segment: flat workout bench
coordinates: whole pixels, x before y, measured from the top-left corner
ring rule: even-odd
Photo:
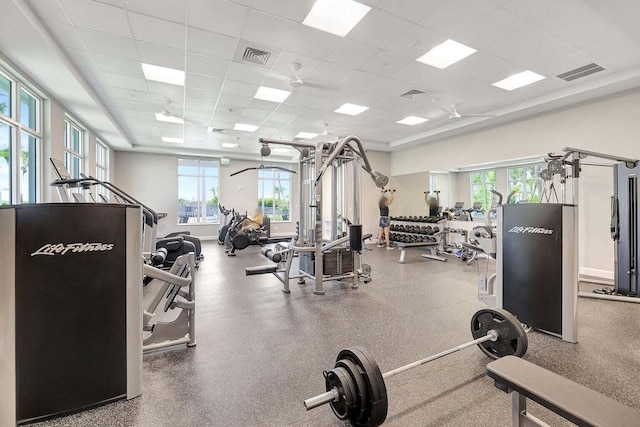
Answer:
[[[436,248],[440,243],[434,242],[423,242],[407,243],[399,242],[395,244],[400,250],[400,256],[399,263],[405,263],[405,250],[412,248],[429,248],[431,254],[422,254],[422,257],[444,262],[448,260],[437,255]]]
[[[527,413],[525,399],[529,398],[563,417],[578,426],[599,427],[628,427],[640,425],[640,412],[593,390],[515,356],[507,356],[490,363],[486,367],[487,375],[495,380],[496,387],[506,392],[512,392],[512,406],[513,426],[548,426],[535,417]]]

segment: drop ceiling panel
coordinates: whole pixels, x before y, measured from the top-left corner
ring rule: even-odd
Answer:
[[[90,51],[125,59],[137,60],[138,58],[135,41],[131,38],[122,37],[104,33],[79,28],[78,31],[79,35]]]
[[[268,69],[256,66],[240,64],[232,62],[231,61],[227,74],[228,79],[240,82],[252,84],[261,85],[264,80],[269,73]]]
[[[184,50],[170,48],[150,43],[140,41],[136,41],[136,44],[139,56],[139,60],[144,63],[182,70],[184,70],[185,58]]]
[[[486,20],[491,11],[498,7],[488,0],[458,0],[456,1],[444,1],[424,18],[420,21],[420,25],[446,36],[449,39],[448,35],[458,33],[466,27],[475,25],[476,22]]]
[[[154,17],[183,24],[185,23],[186,0],[157,1],[141,0],[126,0],[126,6],[128,10]]]
[[[118,104],[121,108],[127,110],[131,110],[141,112],[153,112],[154,110],[153,104],[149,102],[143,102],[131,100],[119,99]]]
[[[114,96],[118,99],[128,100],[142,102],[151,102],[152,99],[149,93],[147,92],[132,90],[117,88],[112,88],[111,91]]]
[[[267,45],[286,48],[289,41],[289,37],[293,32],[298,24],[253,9],[249,11],[242,34],[243,39]]]
[[[256,9],[279,17],[300,23],[302,22],[313,6],[315,0],[297,0],[293,2],[289,0],[253,0],[251,6]]]
[[[233,37],[239,37],[242,29],[244,21],[248,12],[248,8],[244,6],[224,0],[189,0],[189,25]]]
[[[501,40],[510,38],[516,32],[528,24],[526,20],[512,12],[500,7],[498,7],[488,12],[483,19],[476,20],[473,25],[464,26],[451,33],[449,36],[457,41],[479,50],[489,47]]]
[[[136,13],[130,12],[129,18],[133,32],[135,36],[136,40],[147,42],[176,49],[184,49],[185,43],[185,29],[184,25]]]
[[[133,90],[142,91],[146,91],[147,89],[146,80],[139,78],[132,77],[116,74],[111,73],[103,72],[104,77],[107,79],[109,85],[115,88],[129,89]]]
[[[150,93],[156,97],[158,97],[171,100],[174,103],[182,103],[184,98],[184,88],[180,86],[159,82],[151,81],[147,81],[147,86]]]
[[[188,27],[188,33],[187,37],[188,43],[187,48],[188,52],[209,56],[225,60],[230,60],[233,56],[235,51],[237,40],[232,37],[204,30],[194,27]]]
[[[260,124],[270,115],[271,111],[262,110],[245,108],[241,113],[240,120],[244,123],[256,124]]]
[[[257,93],[258,85],[239,82],[231,80],[227,80],[223,88],[223,93],[225,94],[240,95],[244,97],[251,98]]]
[[[303,55],[322,60],[326,58],[340,38],[337,36],[303,25],[295,25],[290,31],[288,35],[288,41],[286,45],[286,50],[290,52]]]
[[[106,72],[144,79],[144,74],[140,62],[108,56],[95,53],[92,56],[99,68],[101,70]]]
[[[424,54],[436,45],[446,40],[446,37],[429,29],[418,25],[414,25],[409,30],[393,40],[387,47],[386,50],[406,57],[415,60]]]
[[[223,79],[205,75],[193,73],[186,73],[185,83],[188,88],[203,89],[213,91],[220,91],[223,83]]]
[[[89,52],[90,51],[68,48],[67,47],[66,52],[72,61],[79,69],[85,73],[87,73],[87,70],[98,70],[99,72],[97,65]]]
[[[133,37],[128,23],[126,11],[121,8],[94,1],[88,2],[84,0],[59,0],[66,13],[74,25],[78,27],[91,29],[97,31],[124,37]]]
[[[372,9],[356,26],[346,37],[383,49],[393,40],[408,31],[413,23],[378,9]]]
[[[380,52],[379,48],[347,38],[337,40],[333,47],[332,51],[326,56],[326,60],[333,63],[354,68],[360,68],[375,55]]]
[[[391,52],[386,51],[382,51],[377,54],[363,66],[360,68],[372,73],[392,78],[396,78],[396,73],[414,61],[413,60]]]
[[[187,59],[186,71],[219,78],[224,78],[226,74],[229,64],[229,62],[219,59],[197,54],[188,53],[186,57]]]
[[[380,8],[392,14],[417,23],[442,3],[444,0],[380,0],[377,5]]]

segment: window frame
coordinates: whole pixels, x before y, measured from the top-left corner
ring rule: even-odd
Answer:
[[[482,209],[486,210],[491,208],[493,194],[488,190],[496,188],[497,169],[485,169],[481,170],[471,171],[469,175],[470,179],[470,190],[472,203],[480,201],[482,202]],[[477,200],[475,187],[477,187],[480,186],[482,190],[481,200]],[[474,175],[478,174],[481,177],[480,182],[474,182]],[[490,173],[493,173],[493,181],[486,180]]]
[[[271,223],[288,223],[292,222],[292,213],[291,208],[293,188],[292,187],[293,183],[291,177],[291,172],[281,171],[277,169],[259,169],[257,174],[258,196],[257,204],[265,217],[269,217]],[[269,196],[265,196],[264,191],[264,186],[265,182],[273,182],[274,195],[271,195],[273,201],[272,204],[275,203],[276,189],[276,181],[281,183],[283,180],[282,176],[287,178],[283,179],[288,182],[288,194],[284,195],[283,202],[288,203],[288,208],[286,211],[289,214],[285,220],[285,211],[282,207],[278,211],[276,206],[272,206],[270,207],[265,205],[265,199]],[[260,175],[268,172],[272,173],[274,177],[262,177]],[[270,213],[268,208],[270,208],[274,211]],[[279,213],[282,219],[277,218]]]
[[[518,191],[514,196],[517,203],[523,202],[532,203],[540,203],[542,200],[543,180],[540,176],[540,171],[545,167],[543,163],[534,163],[536,164],[531,164],[509,167],[507,169],[507,186],[509,195],[513,189],[513,184],[523,182],[525,185],[524,191]],[[517,169],[522,169],[523,177],[522,179],[512,179],[512,171]],[[533,177],[527,178],[527,168],[533,168]],[[535,181],[533,192],[532,193],[529,187],[529,181]],[[536,195],[536,189],[538,200],[532,200],[534,195]]]
[[[109,182],[109,163],[110,149],[108,145],[96,137],[96,145],[95,143],[96,151],[95,164],[96,170],[96,174],[95,178],[102,181]],[[93,186],[96,187],[96,196],[101,195],[107,200],[109,200],[109,192],[103,185]],[[103,154],[104,162],[100,162],[100,155],[101,151]]]
[[[86,169],[86,154],[87,132],[85,128],[80,125],[78,121],[67,115],[66,114],[64,121],[63,145],[64,145],[64,160],[65,167],[69,172],[72,178],[80,178],[80,173],[84,173]],[[73,133],[74,127],[79,133],[79,151],[75,151],[73,147]],[[72,161],[68,161],[68,160],[78,159],[79,170],[78,172]]]
[[[218,207],[220,190],[220,176],[221,168],[219,159],[210,158],[177,157],[177,175],[178,183],[177,206],[177,225],[216,225],[220,224],[220,215]],[[180,187],[180,177],[196,178],[196,192],[197,200],[195,200],[195,211],[193,215],[186,215],[186,222],[181,222],[185,215],[180,213],[181,200]],[[207,221],[208,213],[208,202],[206,192],[206,188],[203,188],[203,183],[208,177],[217,180],[217,187],[214,187],[213,195],[212,199],[213,203],[211,215],[212,219]],[[181,173],[180,168],[180,160],[191,161],[196,161],[195,173]],[[201,167],[200,165],[202,161],[211,162],[215,163],[215,174],[201,174]],[[195,218],[195,222],[191,222],[191,218]],[[204,203],[201,197],[205,196]],[[202,210],[204,205],[204,216]]]
[[[41,199],[42,164],[41,157],[43,136],[42,132],[43,126],[43,107],[44,99],[33,90],[30,85],[0,66],[0,74],[10,83],[8,106],[10,115],[0,114],[0,122],[9,128],[8,162],[9,170],[9,180],[8,187],[9,191],[8,204],[38,203]],[[22,107],[21,96],[23,92],[35,100],[35,130],[22,123]],[[27,164],[23,165],[23,140],[25,136],[34,140],[28,140],[28,152]],[[28,184],[26,199],[23,199],[23,184],[26,180]],[[20,173],[15,172],[23,169],[27,171]],[[4,203],[0,199],[0,204]]]

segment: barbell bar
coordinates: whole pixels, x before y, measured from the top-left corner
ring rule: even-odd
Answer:
[[[365,349],[358,347],[344,349],[338,355],[334,369],[324,372],[326,392],[308,399],[304,401],[304,407],[308,410],[330,403],[334,414],[341,420],[350,420],[352,425],[372,427],[382,424],[386,418],[388,405],[385,380],[401,373],[472,346],[476,345],[488,356],[495,359],[509,355],[521,357],[525,354],[528,346],[527,334],[519,321],[510,313],[503,309],[484,308],[472,315],[471,328],[473,340],[431,356],[399,367],[383,374],[374,359]]]

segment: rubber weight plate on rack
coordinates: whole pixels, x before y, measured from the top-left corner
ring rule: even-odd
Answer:
[[[498,338],[494,341],[487,341],[477,345],[485,354],[491,358],[496,359],[509,355],[521,357],[526,353],[528,346],[528,340],[526,332],[517,318],[507,311],[502,309],[494,308],[488,308],[480,310],[473,315],[471,322],[471,330],[473,338],[477,339],[487,335],[490,330],[494,330],[498,332]]]
[[[362,427],[373,427],[381,425],[386,419],[388,407],[388,402],[386,388],[382,374],[374,358],[365,349],[358,347],[353,347],[342,350],[338,355],[336,361],[336,367],[340,361],[348,361],[360,368],[361,376],[365,387],[367,399],[365,398],[366,408],[359,417],[350,418],[352,425]],[[327,386],[327,392],[331,389]]]

